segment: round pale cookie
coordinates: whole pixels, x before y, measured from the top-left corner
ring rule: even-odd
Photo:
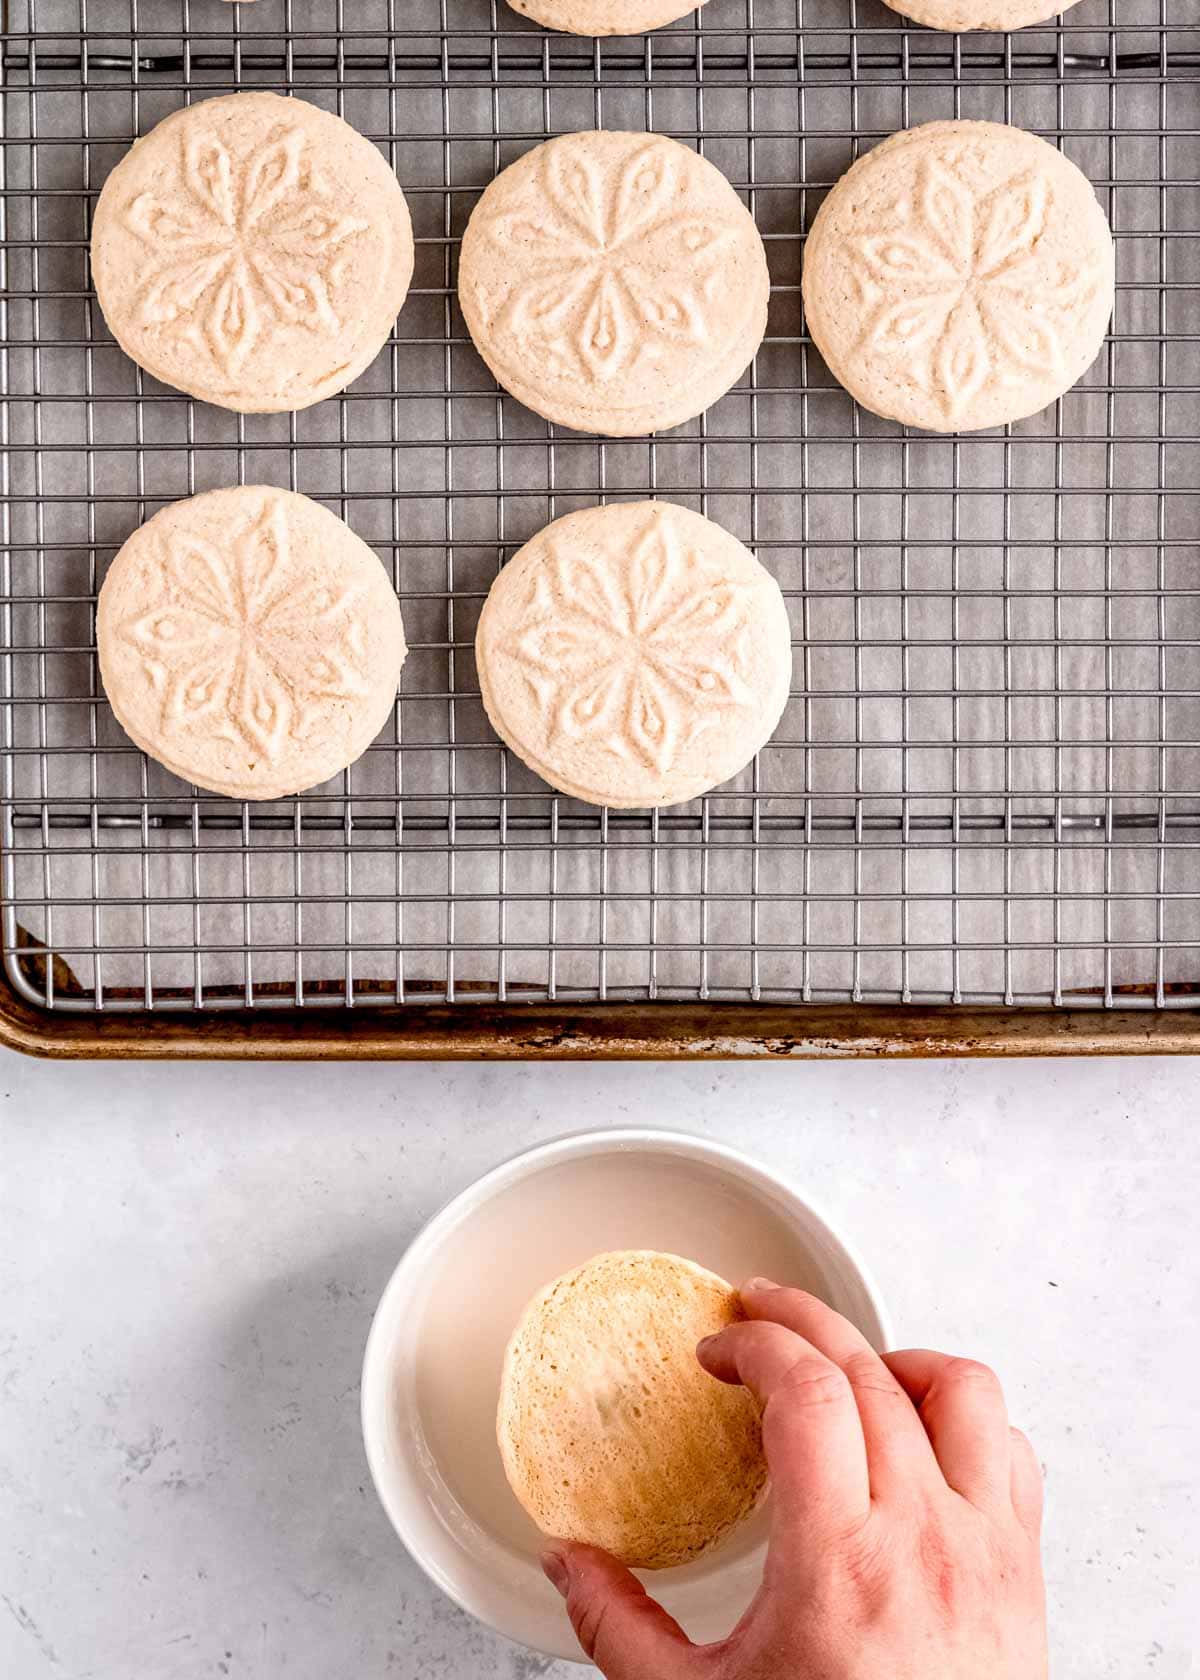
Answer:
[[[792,662],[789,618],[777,583],[747,549],[721,527],[684,507],[639,501],[566,514],[539,533],[504,567],[492,587],[477,626],[476,661],[483,702],[497,735],[545,781],[568,795],[611,808],[657,807],[692,800],[738,773],[770,738],[788,701]]]
[[[541,416],[576,429],[621,437],[671,427],[697,416],[729,390],[754,357],[766,329],[769,282],[764,248],[752,218],[725,177],[695,152],[664,136],[594,130],[560,137],[536,147],[502,172],[486,189],[471,217],[463,239],[459,283],[461,308],[476,348],[502,386]]]
[[[936,29],[953,32],[985,31],[1009,32],[1045,21],[1070,9],[1075,0],[885,0],[886,4],[912,21]]]
[[[655,30],[697,10],[706,0],[508,0],[514,10],[553,30],[593,37],[620,35],[635,35]]]
[[[502,1374],[496,1435],[512,1492],[536,1524],[549,1536],[598,1545],[632,1567],[655,1569],[685,1564],[711,1548],[754,1509],[766,1483],[758,1407],[746,1389],[718,1382],[696,1361],[696,1343],[744,1317],[735,1291],[716,1275],[685,1259],[651,1250],[600,1254],[543,1289],[528,1306],[507,1348]]]
[[[126,354],[157,379],[203,400],[240,413],[301,410],[344,389],[365,370],[388,340],[412,278],[414,247],[409,211],[394,173],[375,147],[343,120],[301,100],[255,91],[209,100],[177,111],[137,143],[111,173],[98,199],[90,255],[97,295],[108,326]]]
[[[136,745],[184,780],[236,799],[274,799],[319,785],[360,757],[391,716],[406,648],[398,600],[378,556],[335,515],[303,495],[267,487],[243,487],[210,492],[169,506],[134,533],[115,558],[100,592],[96,635],[103,683],[116,718]]]
[[[804,306],[811,335],[833,374],[865,409],[932,432],[968,431],[1020,420],[1052,404],[1084,374],[1103,346],[1114,297],[1114,247],[1107,221],[1090,184],[1077,167],[1040,138],[1008,125],[947,120],[896,134],[853,165],[822,203],[807,239],[803,275]]]

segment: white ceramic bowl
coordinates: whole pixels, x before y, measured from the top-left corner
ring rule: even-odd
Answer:
[[[385,1289],[367,1342],[362,1382],[362,1425],[372,1477],[387,1514],[414,1558],[458,1605],[510,1638],[554,1657],[580,1657],[559,1599],[539,1569],[540,1536],[508,1489],[495,1440],[495,1413],[503,1351],[523,1306],[544,1283],[599,1251],[650,1247],[686,1255],[733,1281],[757,1274],[805,1286],[853,1320],[877,1348],[888,1344],[883,1307],[859,1260],[812,1205],[770,1171],[732,1150],[686,1134],[629,1128],[570,1136],[534,1148],[490,1172],[453,1199],[416,1237]],[[710,1641],[727,1634],[750,1600],[761,1576],[767,1518],[761,1509],[719,1549],[688,1566],[643,1577],[694,1638]]]

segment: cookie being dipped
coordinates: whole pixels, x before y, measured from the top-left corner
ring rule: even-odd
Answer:
[[[744,1388],[722,1384],[702,1370],[695,1357],[696,1343],[744,1317],[736,1292],[721,1278],[690,1261],[664,1252],[633,1250],[600,1254],[549,1284],[530,1302],[509,1343],[503,1369],[497,1420],[498,1443],[511,1490],[546,1535],[600,1546],[631,1567],[661,1569],[688,1563],[716,1546],[755,1508],[766,1482],[758,1405]]]

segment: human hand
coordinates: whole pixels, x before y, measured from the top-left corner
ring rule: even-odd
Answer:
[[[984,1365],[919,1349],[878,1356],[853,1326],[811,1295],[756,1279],[740,1290],[748,1318],[701,1343],[696,1356],[715,1378],[748,1386],[763,1405],[763,1438],[772,1484],[771,1535],[762,1588],[728,1639],[697,1647],[622,1565],[596,1548],[556,1542],[542,1559],[547,1575],[562,1594],[581,1646],[609,1680],[1045,1680],[1047,1669],[1045,1606],[1040,1557],[1042,1481],[1032,1446],[1009,1422],[999,1382]]]

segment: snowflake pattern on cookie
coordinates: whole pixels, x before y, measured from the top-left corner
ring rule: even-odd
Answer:
[[[1072,312],[1094,298],[1098,278],[1083,265],[1060,265],[1051,274],[1038,252],[1051,204],[1047,180],[1030,172],[1012,178],[978,201],[952,167],[929,157],[919,165],[913,191],[900,200],[892,227],[847,241],[847,261],[855,271],[870,311],[859,345],[863,355],[907,358],[912,377],[928,395],[940,400],[948,417],[957,417],[990,378],[1012,379],[1014,370],[1057,373],[1065,364],[1064,337]]]
[[[749,586],[706,564],[661,513],[655,511],[629,552],[595,558],[555,542],[533,579],[512,647],[547,718],[547,746],[552,747],[562,737],[593,740],[620,758],[660,772],[670,769],[701,733],[731,709],[755,706],[755,696],[741,674],[747,663],[746,638],[755,602]]]
[[[351,701],[368,692],[363,671],[362,625],[349,611],[357,591],[299,577],[292,565],[285,512],[281,500],[270,496],[222,549],[183,528],[172,528],[163,540],[161,590],[149,606],[142,606],[115,626],[117,636],[140,656],[144,674],[161,703],[160,725],[165,736],[203,729],[207,734],[239,742],[270,765],[277,762],[289,738],[304,739],[311,728],[313,707],[324,700]]]
[[[476,301],[498,337],[518,342],[549,358],[552,368],[609,382],[627,373],[640,358],[667,343],[697,350],[711,339],[710,307],[723,256],[742,231],[709,205],[701,215],[685,208],[684,184],[673,149],[652,140],[626,159],[613,179],[607,179],[596,161],[557,144],[544,147],[536,184],[537,203],[491,217],[480,230],[504,260],[497,287],[480,286]]]
[[[367,221],[342,214],[320,181],[305,134],[294,128],[240,158],[234,158],[215,132],[194,129],[183,136],[181,180],[187,196],[160,197],[150,189],[136,195],[124,214],[124,225],[145,244],[150,272],[137,300],[137,319],[142,327],[178,325],[177,331],[203,343],[226,377],[236,378],[272,319],[304,327],[317,334],[336,335],[341,325],[330,298],[341,249],[368,229]]]

